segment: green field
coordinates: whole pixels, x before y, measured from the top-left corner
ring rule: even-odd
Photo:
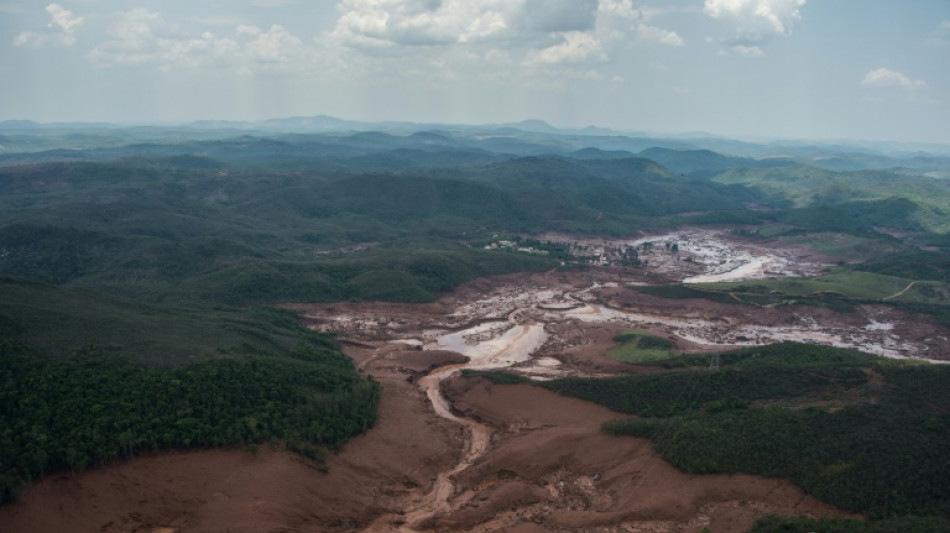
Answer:
[[[788,278],[751,282],[695,284],[696,288],[730,292],[740,294],[746,293],[779,292],[785,295],[803,297],[833,293],[845,298],[861,300],[882,300],[902,291],[915,280],[864,272],[846,270],[814,278]],[[902,301],[915,295],[914,291],[909,291],[895,300]]]
[[[759,232],[766,237],[771,232],[781,244],[806,245],[819,254],[837,258],[846,261],[863,261],[870,257],[897,252],[903,249],[899,243],[883,239],[878,236],[860,236],[851,234],[827,232],[813,232],[805,234],[796,234],[793,226],[777,225],[773,228],[763,227]],[[782,233],[792,233],[787,235]]]
[[[923,230],[941,233],[950,232],[950,220],[946,218],[945,206],[950,204],[950,194],[943,181],[925,177],[878,170],[866,170],[839,172],[807,166],[787,166],[775,168],[739,168],[727,170],[715,176],[712,181],[724,184],[743,185],[756,189],[771,198],[773,205],[785,207],[792,206],[800,209],[782,217],[786,222],[815,229],[849,229],[862,228],[870,232],[872,225],[904,230]]]
[[[660,360],[670,357],[672,344],[669,340],[638,331],[629,330],[618,333],[613,340],[619,344],[607,352],[607,356],[622,362],[635,363]]]
[[[763,306],[786,305],[816,305],[843,311],[851,310],[854,304],[867,303],[882,303],[910,312],[930,315],[940,324],[950,324],[950,285],[943,281],[917,280],[848,269],[844,269],[831,274],[815,278],[793,278],[747,282],[698,284],[690,285],[689,289],[694,296],[725,302],[727,296],[737,302]],[[678,293],[660,290],[660,295]]]
[[[838,311],[847,312],[854,310],[855,305],[872,303],[885,304],[908,312],[927,314],[940,324],[950,324],[950,285],[947,281],[946,267],[941,255],[931,254],[937,256],[938,262],[927,256],[923,261],[913,264],[896,261],[892,264],[880,261],[845,267],[835,267],[829,274],[812,278],[787,278],[739,282],[657,286],[632,286],[635,291],[671,299],[701,298],[724,304],[742,304],[763,307],[802,305],[825,307]],[[924,276],[917,279],[874,272],[880,266],[891,272]]]

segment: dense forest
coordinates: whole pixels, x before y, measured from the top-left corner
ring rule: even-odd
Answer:
[[[75,471],[144,452],[242,444],[279,443],[319,461],[323,450],[338,448],[348,437],[368,429],[375,421],[380,385],[357,375],[350,360],[341,353],[332,338],[309,333],[298,348],[284,356],[223,357],[181,366],[145,366],[125,357],[106,355],[93,348],[82,350],[58,361],[40,356],[24,344],[0,340],[0,503],[14,499],[31,481],[49,472],[67,470]]]

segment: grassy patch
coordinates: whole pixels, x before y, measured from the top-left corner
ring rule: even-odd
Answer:
[[[817,253],[844,260],[862,260],[877,255],[896,252],[899,248],[893,241],[886,241],[876,237],[869,237],[838,233],[822,232],[820,233],[807,233],[803,235],[792,235],[778,238],[779,242],[785,244],[806,245]],[[785,225],[783,231],[776,230],[776,233],[788,232],[791,228]]]
[[[698,284],[702,289],[732,292],[740,294],[757,293],[763,294],[772,293],[780,293],[787,296],[820,298],[828,295],[861,300],[879,300],[892,295],[906,288],[914,280],[904,278],[857,271],[842,270],[824,276],[813,278],[787,278],[749,282],[739,282]]]
[[[718,283],[660,286],[632,287],[639,292],[671,299],[684,299],[699,298],[722,304],[739,304],[769,307],[788,305],[808,305],[825,307],[844,312],[853,311],[853,304],[834,291],[816,291],[806,296],[789,295],[756,282],[747,283]]]
[[[610,357],[621,362],[634,363],[662,360],[671,357],[670,349],[673,343],[666,339],[638,331],[629,330],[618,333],[613,340],[619,344],[606,353]]]
[[[467,369],[463,369],[461,373],[462,377],[481,377],[486,379],[495,384],[504,385],[531,383],[530,379],[515,374],[498,371],[482,371]]]
[[[711,359],[718,354],[721,368],[768,367],[806,367],[814,369],[820,367],[867,367],[888,362],[856,350],[789,342],[737,349],[717,354],[687,354],[675,356],[660,362],[655,365],[670,368],[708,367]]]
[[[950,285],[942,281],[919,280],[858,270],[840,269],[830,274],[814,278],[787,278],[749,282],[710,283],[691,286],[696,295],[722,293],[728,293],[734,300],[760,305],[795,304],[818,305],[846,311],[851,307],[849,301],[856,303],[873,301],[891,304],[916,304],[942,306],[950,304]],[[712,300],[721,301],[722,296],[709,296]]]

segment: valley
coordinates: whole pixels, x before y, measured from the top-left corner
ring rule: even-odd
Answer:
[[[0,530],[17,533],[74,530],[120,533],[258,532],[750,532],[766,517],[862,518],[875,524],[913,514],[944,523],[947,509],[945,372],[950,355],[950,293],[943,181],[897,168],[906,159],[880,154],[875,171],[819,169],[805,156],[766,157],[781,145],[761,145],[759,158],[710,153],[714,140],[642,139],[474,127],[408,132],[401,130],[234,134],[155,131],[156,145],[122,144],[126,131],[116,129],[114,144],[71,149],[54,131],[22,142],[50,143],[50,151],[5,153],[0,175],[0,397],[5,403],[0,480]],[[824,184],[855,186],[862,194],[826,191]],[[945,169],[945,158],[933,157],[920,170]]]

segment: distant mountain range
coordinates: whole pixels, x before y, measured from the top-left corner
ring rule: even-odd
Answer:
[[[87,123],[40,123],[27,120],[0,121],[0,155],[46,152],[53,150],[73,151],[115,149],[135,144],[186,145],[193,142],[230,140],[243,136],[266,137],[296,145],[324,145],[343,150],[336,155],[353,155],[397,149],[430,151],[451,149],[466,152],[490,152],[522,156],[554,154],[583,159],[625,158],[635,155],[651,159],[676,172],[697,177],[707,177],[729,168],[767,168],[796,165],[806,165],[835,171],[880,170],[926,174],[939,178],[950,178],[950,146],[917,143],[772,141],[750,142],[704,133],[657,135],[628,131],[624,132],[591,126],[579,129],[558,128],[542,120],[534,119],[511,123],[480,125],[354,121],[323,115],[248,121],[206,120],[174,125]],[[70,153],[74,157],[85,158],[88,154]]]

